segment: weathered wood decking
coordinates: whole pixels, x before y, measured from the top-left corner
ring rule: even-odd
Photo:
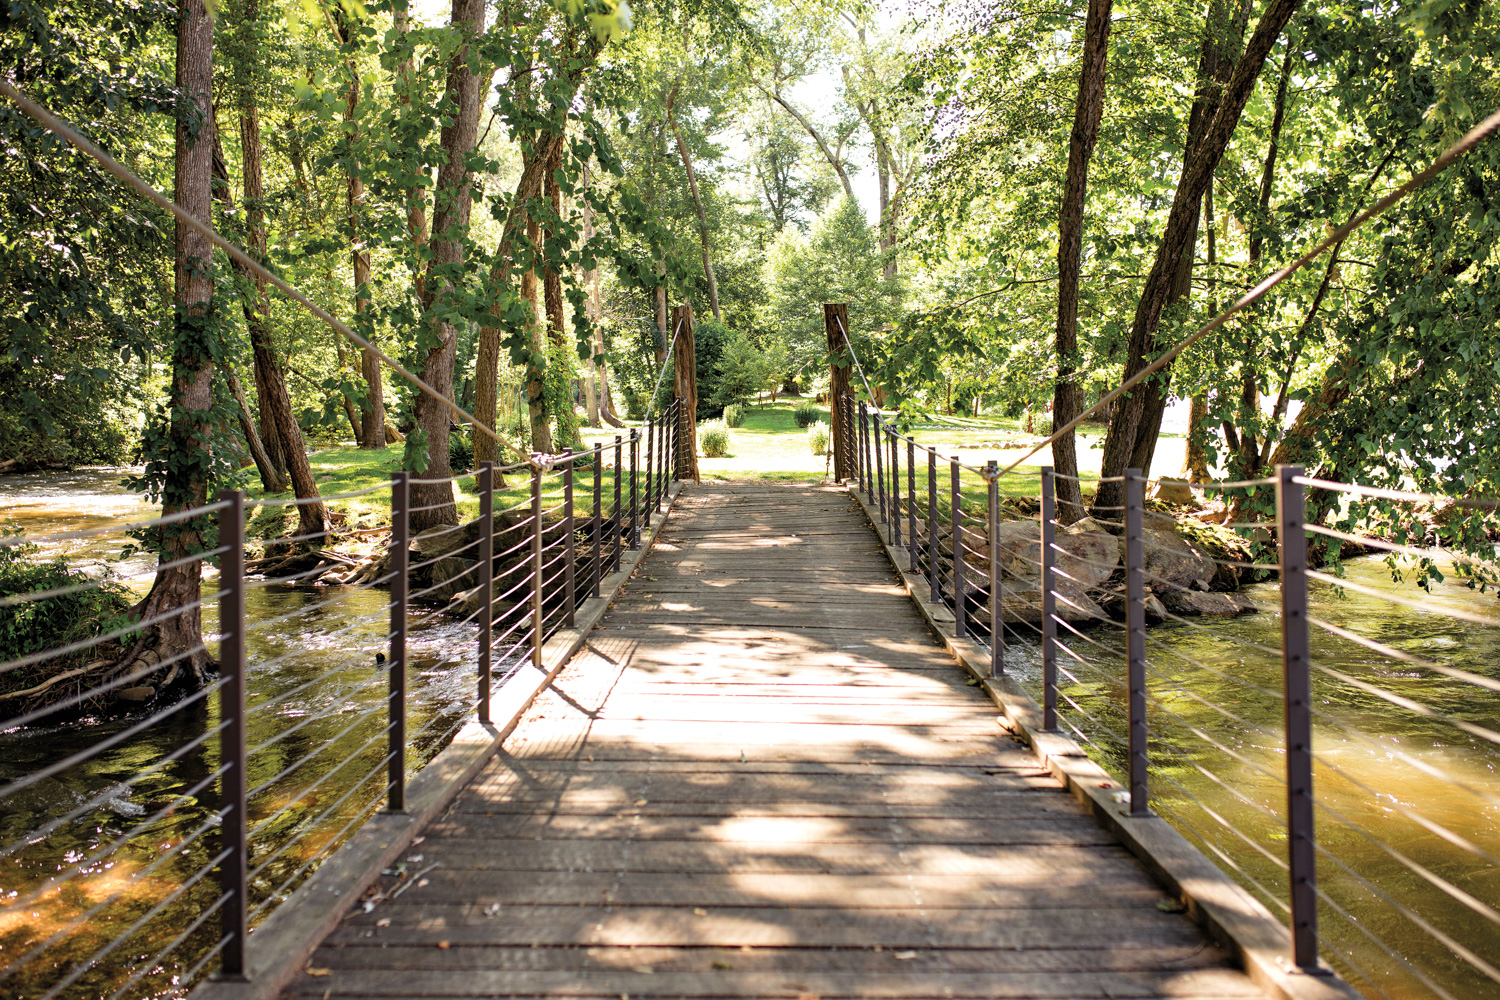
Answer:
[[[382,877],[373,908],[355,907],[286,993],[298,997],[596,996],[601,997],[1128,997],[1219,998],[1262,995],[1185,917],[1157,909],[1163,896],[1140,867],[999,727],[991,704],[970,686],[906,597],[858,508],[842,490],[784,485],[690,487],[641,569],[581,653],[522,721],[499,755],[405,855],[409,879]]]

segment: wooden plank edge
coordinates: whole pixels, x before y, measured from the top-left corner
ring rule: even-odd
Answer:
[[[468,721],[438,755],[409,780],[406,813],[376,813],[343,844],[248,937],[246,957],[248,974],[244,979],[212,978],[196,986],[188,1000],[270,1000],[280,994],[381,872],[391,865],[423,828],[443,811],[495,753],[529,707],[583,647],[589,634],[659,537],[685,484],[677,481],[667,493],[665,510],[655,516],[639,550],[623,552],[620,570],[601,579],[601,596],[578,605],[575,628],[558,630],[543,646],[543,669],[528,664],[513,672],[491,696],[491,724]]]
[[[1159,816],[1131,817],[1126,804],[1114,800],[1122,787],[1069,737],[1043,730],[1041,708],[1018,683],[1008,676],[990,679],[990,651],[975,640],[955,637],[953,612],[927,600],[929,580],[911,575],[907,550],[893,548],[878,522],[878,512],[852,482],[847,489],[858,502],[913,602],[952,656],[980,685],[1001,712],[1001,724],[1025,743],[1086,809],[1100,826],[1115,835],[1161,885],[1185,904],[1187,913],[1238,961],[1252,981],[1275,1000],[1361,1000],[1361,994],[1330,969],[1313,976],[1290,965],[1291,941],[1289,930],[1257,899],[1248,893]]]

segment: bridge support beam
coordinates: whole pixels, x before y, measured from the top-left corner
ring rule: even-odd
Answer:
[[[841,483],[850,477],[850,458],[846,444],[845,414],[840,402],[850,394],[850,364],[837,364],[837,359],[852,353],[852,346],[847,342],[848,308],[846,303],[825,303],[823,307],[831,376],[829,394],[830,426],[830,442],[833,453],[834,478]]]
[[[675,332],[674,377],[674,395],[681,405],[678,414],[678,446],[676,450],[676,479],[691,479],[696,483],[700,481],[697,457],[696,414],[697,400],[696,377],[696,354],[692,307],[687,303],[674,308],[672,327]]]

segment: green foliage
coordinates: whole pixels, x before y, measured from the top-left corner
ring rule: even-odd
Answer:
[[[0,661],[5,661],[91,638],[131,624],[129,593],[122,584],[106,579],[94,587],[43,599],[0,606]],[[86,574],[69,568],[65,560],[36,561],[37,546],[27,544],[0,545],[0,599],[86,584],[91,580]],[[100,656],[99,648],[93,648],[0,675],[0,691],[22,690],[55,673]],[[0,528],[0,542],[17,538],[21,530]]]
[[[812,454],[822,456],[830,455],[830,446],[831,438],[829,425],[817,421],[807,427],[807,444]]]
[[[449,466],[454,473],[465,472],[473,469],[473,446],[469,432],[458,432],[449,435]]]
[[[722,418],[726,426],[730,428],[736,428],[742,426],[744,419],[744,408],[741,404],[735,403],[726,406],[723,411]]]
[[[767,378],[765,358],[745,333],[736,330],[723,345],[716,366],[718,378],[713,388],[713,400],[716,405],[744,404],[763,388]]]
[[[728,456],[730,447],[730,435],[729,430],[724,420],[720,419],[705,422],[699,426],[698,431],[699,444],[703,454],[707,457],[715,458]]]
[[[814,402],[810,400],[802,400],[797,403],[794,409],[794,418],[798,427],[807,428],[818,420],[821,412]]]

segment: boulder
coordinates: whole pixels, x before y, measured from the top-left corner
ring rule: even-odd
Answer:
[[[1257,609],[1249,598],[1237,593],[1206,593],[1187,591],[1170,591],[1163,594],[1163,603],[1174,613],[1181,616],[1198,616],[1231,617],[1246,613],[1254,613]]]
[[[141,703],[149,701],[156,695],[156,688],[151,685],[138,685],[124,688],[117,693],[117,698],[121,701],[135,703]]]
[[[1039,579],[1022,577],[1005,580],[1002,585],[1001,594],[1003,618],[1008,623],[1022,623],[1039,624],[1042,620],[1042,593]],[[1071,585],[1060,585],[1057,592],[1059,598],[1055,603],[1057,616],[1068,622],[1106,621],[1110,618],[1091,597]],[[988,600],[971,612],[973,618],[988,627],[991,619]]]
[[[1158,501],[1164,503],[1178,505],[1187,505],[1195,502],[1195,497],[1188,481],[1163,477],[1158,482],[1151,496]]]
[[[1120,549],[1114,537],[1101,530],[1092,530],[1097,523],[1086,519],[1055,534],[1057,548],[1055,566],[1061,572],[1060,584],[1067,584],[1085,591],[1099,586],[1113,574],[1120,564]],[[999,540],[1000,564],[1003,576],[1014,578],[1039,577],[1041,565],[1040,523],[1030,521],[1007,521],[1000,525]]]
[[[1174,586],[1202,591],[1209,591],[1217,569],[1215,562],[1192,544],[1171,531],[1148,527],[1142,532],[1142,547],[1147,584],[1160,592],[1168,590]],[[1117,540],[1119,556],[1123,559],[1125,550],[1125,539],[1121,537]]]

